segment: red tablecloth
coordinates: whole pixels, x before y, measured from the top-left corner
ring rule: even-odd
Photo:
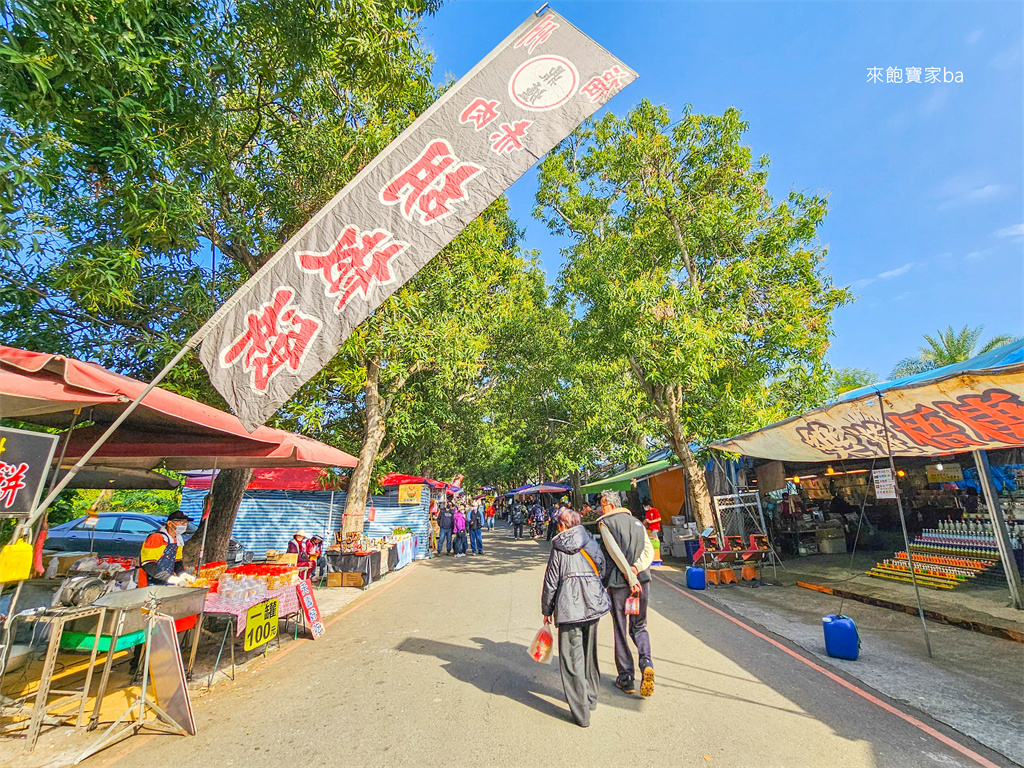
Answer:
[[[250,607],[276,597],[279,601],[279,617],[285,617],[300,611],[296,583],[287,586],[272,590],[246,601],[226,601],[222,600],[219,593],[208,593],[204,606],[205,613],[230,614],[236,616],[236,635],[240,635],[244,632],[246,615]]]

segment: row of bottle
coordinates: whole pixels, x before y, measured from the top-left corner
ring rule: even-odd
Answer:
[[[923,541],[919,538],[911,545],[912,551],[976,558],[985,558],[990,559],[994,557],[998,558],[998,550],[994,545],[988,546],[953,544],[942,544]]]
[[[945,521],[940,520],[939,525],[938,532],[947,534],[952,533],[958,534],[975,533],[985,533],[991,535],[993,532],[990,520],[971,519],[967,520],[959,520],[955,521],[948,517]]]

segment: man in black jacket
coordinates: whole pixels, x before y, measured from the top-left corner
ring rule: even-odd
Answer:
[[[446,548],[447,553],[450,557],[452,551],[454,520],[454,512],[451,504],[446,503],[442,509],[438,516],[439,536],[437,547],[437,554],[441,554],[442,548]]]
[[[608,564],[605,582],[612,600],[613,608],[615,658],[618,676],[614,684],[626,693],[635,693],[633,656],[628,643],[630,638],[636,646],[639,658],[639,666],[642,678],[640,692],[644,697],[652,695],[654,687],[654,672],[649,635],[646,627],[651,565],[654,550],[643,523],[634,517],[629,510],[619,506],[619,493],[614,491],[604,491],[601,498],[601,516],[598,521],[602,547],[606,550]],[[639,599],[639,614],[626,615],[626,601],[635,594]]]

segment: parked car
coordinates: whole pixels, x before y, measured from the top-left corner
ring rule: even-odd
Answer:
[[[134,513],[118,512],[114,513],[99,513],[96,525],[90,529],[85,525],[86,517],[81,517],[54,527],[49,530],[45,545],[46,549],[65,552],[88,551],[92,540],[92,550],[99,555],[116,555],[126,557],[139,557],[143,541],[166,524],[166,517]],[[245,561],[245,557],[252,558],[236,540],[230,539],[227,560],[232,564]],[[196,523],[190,523],[183,538],[187,541],[197,529]]]

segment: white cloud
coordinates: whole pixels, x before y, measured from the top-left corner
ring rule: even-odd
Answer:
[[[875,278],[866,278],[853,281],[849,286],[854,289],[858,289],[863,288],[875,282]]]
[[[877,278],[886,280],[901,276],[909,271],[913,268],[914,264],[912,261],[898,268],[880,273]]]
[[[980,41],[982,37],[982,30],[978,29],[971,32],[966,39],[967,45],[973,45]]]
[[[970,261],[982,260],[997,250],[996,248],[988,248],[973,251],[968,253],[965,258]]]
[[[1019,237],[1024,236],[1024,223],[1013,225],[998,230],[993,234],[997,237],[1005,238],[1014,237]]]
[[[1014,46],[998,54],[989,61],[989,66],[998,69],[1007,69],[1013,67],[1021,57],[1021,48],[1018,46]]]
[[[939,210],[944,210],[957,207],[982,203],[999,197],[1006,191],[1006,187],[984,178],[979,178],[977,174],[964,174],[948,178],[932,190],[934,196],[940,200]]]

